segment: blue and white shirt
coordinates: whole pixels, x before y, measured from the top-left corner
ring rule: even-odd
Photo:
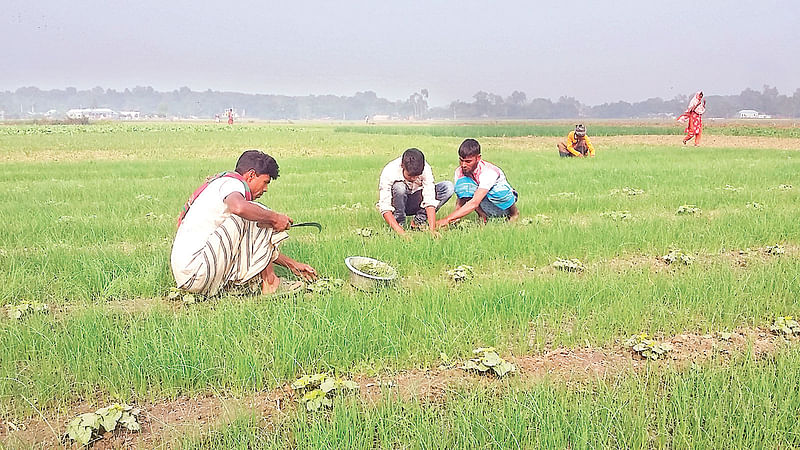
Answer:
[[[508,182],[502,170],[498,167],[486,161],[481,160],[471,175],[465,175],[460,167],[456,168],[454,177],[455,183],[455,194],[460,198],[472,198],[476,189],[484,189],[488,190],[486,198],[499,208],[503,209],[507,209],[515,203],[516,199],[513,189]]]

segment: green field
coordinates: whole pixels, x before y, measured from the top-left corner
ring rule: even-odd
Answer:
[[[465,359],[475,347],[494,346],[502,356],[540,354],[554,348],[618,348],[627,337],[644,331],[663,339],[682,333],[710,334],[742,328],[768,327],[776,316],[799,315],[800,153],[787,150],[700,147],[660,146],[620,143],[598,148],[598,157],[590,160],[558,159],[554,141],[545,147],[523,136],[562,136],[570,129],[552,124],[375,127],[305,124],[222,126],[203,124],[86,125],[82,126],[0,126],[0,306],[43,301],[51,310],[16,320],[0,320],[0,420],[20,423],[66,411],[82,401],[99,407],[114,401],[142,404],[164,402],[181,395],[243,397],[288,385],[300,375],[325,371],[350,378],[391,376],[413,368],[437,368],[441,353]],[[746,347],[729,362],[711,360],[687,368],[661,361],[633,374],[571,382],[555,377],[531,379],[521,376],[453,388],[434,402],[383,395],[375,405],[360,398],[338,399],[331,413],[308,414],[294,410],[266,422],[249,410],[177,441],[186,448],[348,447],[357,448],[415,447],[428,448],[489,447],[549,448],[690,447],[786,448],[799,446],[800,352],[792,346],[755,359]],[[320,221],[323,233],[296,228],[281,249],[327,277],[348,279],[344,257],[363,254],[396,266],[402,279],[372,295],[346,286],[329,293],[282,300],[229,294],[188,305],[165,298],[174,285],[168,263],[176,216],[187,197],[209,174],[232,169],[240,152],[259,147],[277,158],[281,173],[259,201],[300,221]],[[485,159],[500,166],[520,195],[519,210],[531,222],[477,224],[475,215],[436,239],[418,232],[409,243],[390,232],[375,208],[379,170],[409,146],[423,150],[437,180],[451,179],[463,137],[479,138]],[[796,129],[731,126],[709,127],[710,135],[800,138]],[[681,134],[681,128],[605,124],[590,128],[599,136]],[[697,258],[687,267],[664,266],[656,259],[676,247]],[[463,263],[475,267],[475,279],[455,286],[445,272]],[[557,258],[579,258],[587,268],[581,275],[551,269]],[[783,256],[766,256],[761,249],[779,243],[787,249]],[[677,208],[690,203],[702,209],[697,215],[677,215]],[[358,236],[355,228],[374,228],[371,238]],[[628,186],[645,192],[631,196],[621,191]],[[609,213],[628,211],[624,220]]]

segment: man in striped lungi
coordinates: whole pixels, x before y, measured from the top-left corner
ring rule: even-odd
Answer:
[[[285,231],[291,227],[292,219],[286,215],[275,212],[254,201],[266,191],[269,183],[279,176],[278,166],[274,158],[258,150],[249,150],[240,155],[235,172],[225,172],[210,178],[192,194],[181,213],[171,255],[171,266],[178,288],[194,293],[215,295],[225,286],[244,284],[260,275],[262,293],[267,294],[300,289],[302,282],[289,283],[281,280],[274,272],[274,264],[284,266],[301,278],[311,281],[317,278],[315,269],[278,252],[278,244],[289,237]]]

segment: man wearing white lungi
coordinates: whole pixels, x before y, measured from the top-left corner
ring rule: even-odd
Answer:
[[[214,295],[227,285],[242,285],[257,276],[261,277],[263,294],[296,290],[302,283],[285,283],[275,275],[273,264],[284,266],[301,278],[311,281],[317,278],[316,271],[311,266],[294,260],[278,251],[278,244],[288,237],[286,230],[291,227],[292,219],[286,215],[275,212],[254,201],[266,191],[269,183],[279,176],[277,163],[274,158],[258,150],[249,150],[240,155],[235,172],[225,172],[212,177],[192,194],[180,216],[171,256],[171,267],[178,288],[194,293]]]

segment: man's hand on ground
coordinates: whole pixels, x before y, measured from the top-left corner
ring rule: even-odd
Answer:
[[[308,281],[313,281],[318,278],[318,274],[314,268],[307,264],[297,262],[288,267],[295,275]]]

